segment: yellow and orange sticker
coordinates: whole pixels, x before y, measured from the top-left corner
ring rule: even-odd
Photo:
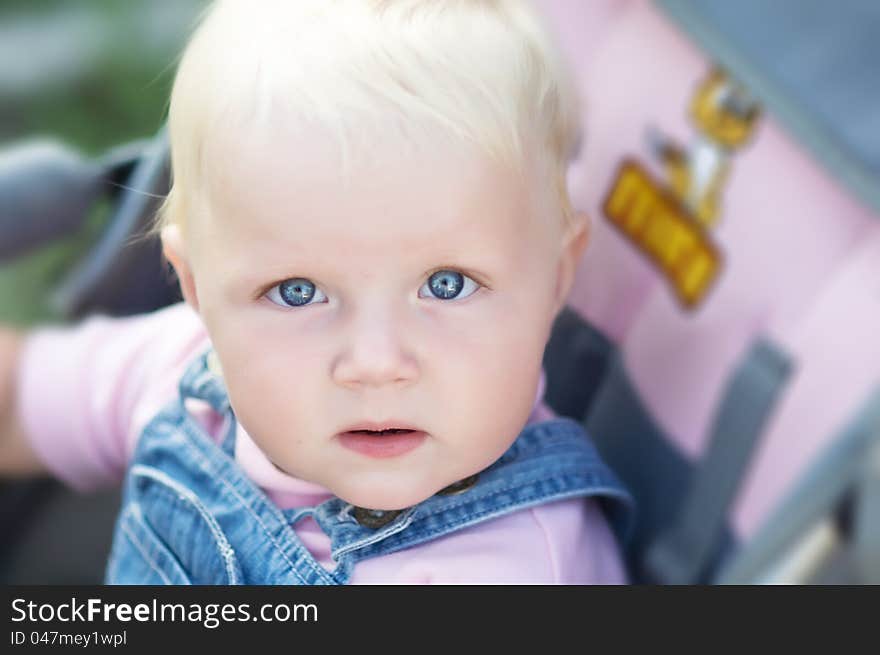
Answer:
[[[699,304],[717,278],[722,264],[721,254],[703,227],[693,219],[680,203],[663,185],[659,184],[634,160],[625,160],[603,205],[604,212],[610,223],[658,266],[684,306],[691,308]]]

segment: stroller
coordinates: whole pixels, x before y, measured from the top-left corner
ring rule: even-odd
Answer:
[[[880,145],[876,121],[880,98],[876,66],[880,8],[870,2],[742,2],[666,0],[661,2],[543,3],[576,69],[586,99],[585,148],[568,178],[575,203],[594,217],[593,240],[569,300],[572,310],[548,349],[549,398],[559,411],[581,417],[606,459],[633,489],[638,505],[637,531],[627,550],[635,580],[660,583],[880,581],[880,468]]]
[[[89,252],[58,285],[48,300],[52,313],[71,322],[95,312],[118,316],[147,312],[182,300],[173,273],[163,263],[159,241],[143,237],[168,182],[168,149],[163,133],[151,140],[134,142],[115,148],[96,160],[88,160],[63,144],[47,141],[29,142],[0,154],[0,263],[20,257],[42,246],[79,232],[95,206],[106,202],[112,209],[106,228]],[[4,535],[16,535],[0,542],[0,577],[5,583],[96,584],[102,580],[121,494],[117,488],[85,495],[74,494],[52,479],[0,484],[0,526]]]
[[[607,0],[588,3],[548,0],[539,3],[569,56],[586,98],[584,150],[570,168],[573,203],[593,216],[593,239],[566,308],[559,316],[545,354],[546,402],[558,413],[583,421],[603,455],[637,497],[636,527],[624,550],[634,583],[880,583],[880,145],[872,125],[880,99],[875,72],[860,63],[879,59],[880,10],[868,2],[760,2]],[[86,161],[60,146],[29,146],[0,156],[0,258],[12,258],[75,229],[94,202],[109,193],[114,210],[107,229],[87,257],[59,286],[51,301],[70,320],[98,311],[118,315],[149,311],[180,299],[154,240],[142,237],[168,184],[166,135],[123,147],[96,161]],[[37,482],[0,487],[2,533],[19,535],[0,554],[3,581],[98,583],[101,579],[118,498],[115,492],[76,498],[53,483]]]

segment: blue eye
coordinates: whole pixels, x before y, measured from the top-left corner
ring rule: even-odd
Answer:
[[[274,303],[281,306],[296,307],[313,304],[311,301],[317,297],[317,302],[322,302],[326,301],[326,296],[309,280],[305,278],[293,278],[284,281],[273,287],[266,293],[266,297]]]
[[[432,297],[442,300],[451,300],[457,298],[466,298],[478,290],[480,285],[470,278],[454,270],[441,270],[432,274],[419,291],[419,297]]]

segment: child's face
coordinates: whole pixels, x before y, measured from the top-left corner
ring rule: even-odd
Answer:
[[[514,174],[448,139],[438,138],[402,158],[400,142],[376,143],[369,156],[354,162],[349,185],[341,185],[336,148],[318,134],[301,134],[278,126],[249,134],[227,135],[205,152],[212,162],[207,207],[189,219],[185,253],[165,239],[188,298],[198,308],[220,359],[231,402],[243,427],[279,470],[322,485],[344,500],[367,508],[396,509],[410,506],[493,463],[517,437],[532,408],[540,375],[542,355],[553,319],[570,284],[570,270],[584,245],[563,247],[561,218],[535,215],[539,208]],[[361,424],[365,427],[410,428],[418,431],[388,435],[345,433]]]

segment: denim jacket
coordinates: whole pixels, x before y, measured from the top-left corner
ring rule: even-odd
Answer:
[[[181,379],[180,396],[149,422],[139,440],[127,474],[105,581],[111,584],[347,584],[358,561],[415,546],[494,517],[560,499],[592,496],[599,500],[617,531],[626,530],[632,499],[613,473],[604,465],[578,423],[564,418],[527,425],[503,457],[477,476],[451,486],[415,506],[400,511],[376,512],[357,508],[335,497],[315,506],[281,511],[243,472],[234,461],[236,423],[222,379],[210,371],[206,354],[196,359]],[[334,570],[326,570],[302,544],[292,526],[311,515],[330,539]],[[226,417],[222,443],[218,445],[184,406],[186,398],[202,399]]]

